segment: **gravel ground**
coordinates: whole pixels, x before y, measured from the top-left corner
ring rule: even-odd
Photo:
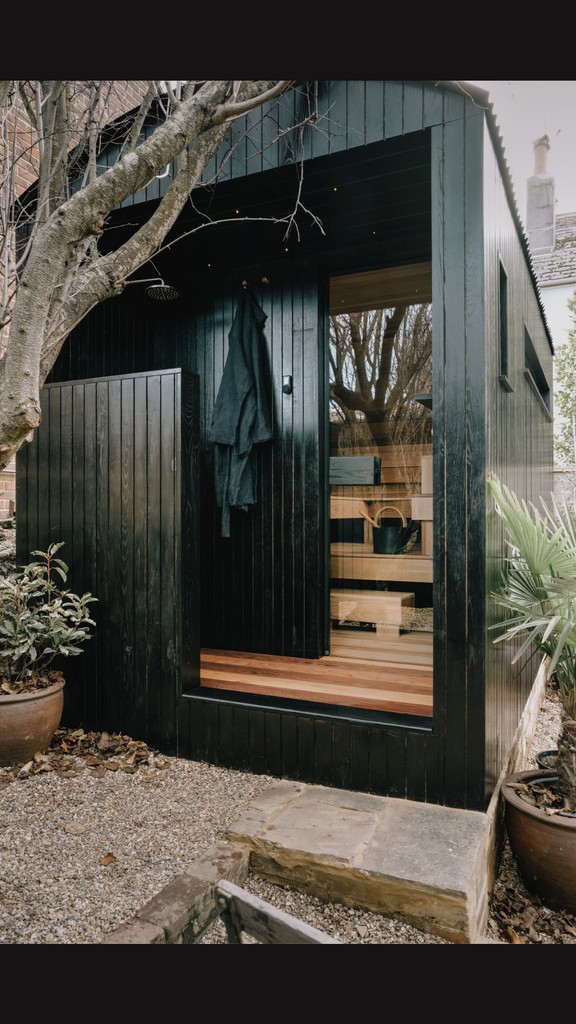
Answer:
[[[0,769],[0,944],[96,944],[128,919],[175,876],[189,870],[195,859],[215,843],[255,797],[277,779],[164,756],[129,737],[59,729],[48,754],[25,768]],[[284,887],[271,885],[251,874],[245,884],[249,891],[348,944],[451,944],[394,919],[323,901]],[[506,943],[575,943],[576,921],[571,915],[553,914],[527,893],[518,876],[512,856],[506,846],[491,906],[488,936]],[[532,751],[554,748],[559,725],[559,703],[552,690],[544,700]],[[205,933],[201,945],[226,942],[219,920]]]
[[[124,923],[177,874],[188,872],[195,859],[216,842],[247,805],[276,779],[161,755],[129,737],[59,729],[49,753],[27,768],[0,769],[0,944],[93,944]],[[349,944],[451,944],[393,918],[322,901],[284,887],[274,886],[252,875],[245,881],[247,890]],[[570,916],[550,913],[524,891],[509,850],[505,850],[493,900],[488,935],[503,942],[574,943]],[[557,734],[558,702],[553,692],[545,699],[533,750],[550,749]],[[226,940],[219,920],[205,934],[200,944],[219,944]]]
[[[394,919],[333,903],[328,903],[286,888],[273,885],[251,874],[246,881],[245,888],[253,894],[339,939],[346,944],[453,944]],[[490,905],[486,939],[504,944],[576,944],[576,917],[567,913],[551,911],[526,889],[519,875],[509,845],[506,840]],[[525,768],[537,767],[535,756],[537,752],[555,748],[560,725],[560,704],[556,691],[551,687],[545,694]],[[205,943],[224,943],[226,939],[222,923],[218,919],[201,939]],[[254,941],[246,936],[245,942]]]
[[[102,770],[76,757],[64,772],[60,766],[3,783],[0,770],[0,944],[93,944],[124,923],[175,876],[189,870],[194,859],[220,839],[222,832],[272,779],[215,768],[206,764],[152,755],[132,772],[128,752],[105,760]]]

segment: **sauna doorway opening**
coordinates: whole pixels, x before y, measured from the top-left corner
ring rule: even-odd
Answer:
[[[330,302],[325,334],[325,402],[319,411],[322,432],[329,435],[325,504],[328,526],[321,573],[328,584],[325,630],[317,636],[318,649],[328,652],[319,657],[284,656],[260,651],[201,648],[200,687],[225,692],[228,698],[249,693],[251,702],[267,696],[351,714],[357,709],[363,719],[372,712],[423,718],[432,717],[432,590],[432,339],[431,264],[427,262],[329,278]],[[397,528],[397,541],[392,540],[392,528]]]
[[[366,697],[367,706],[380,706],[379,691],[397,692],[405,713],[432,714],[433,630],[432,485],[432,289],[431,264],[426,262],[331,277],[329,292],[328,398],[329,461],[329,590],[329,657],[350,663],[350,677],[366,680],[375,695]]]

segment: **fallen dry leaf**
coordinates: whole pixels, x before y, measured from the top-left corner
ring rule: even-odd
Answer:
[[[62,775],[73,777],[80,771],[87,767],[93,769],[106,763],[116,765],[115,771],[119,768],[132,772],[141,766],[146,765],[162,768],[166,767],[165,763],[155,766],[151,758],[159,753],[142,741],[135,741],[126,735],[94,732],[86,733],[82,728],[74,729],[59,728],[56,732],[50,747],[44,754],[39,755],[24,765],[5,766],[0,771],[0,778],[3,782],[22,781],[41,771],[56,770]],[[95,777],[102,777],[105,771],[101,770]]]
[[[110,749],[111,743],[110,735],[104,731],[100,736],[96,744],[99,750],[104,751]]]

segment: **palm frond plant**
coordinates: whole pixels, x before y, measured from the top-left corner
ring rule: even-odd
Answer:
[[[548,504],[541,498],[539,507],[520,498],[491,474],[488,478],[488,489],[494,500],[495,510],[503,522],[508,549],[503,570],[501,588],[492,595],[500,606],[506,610],[506,617],[492,626],[499,634],[494,642],[521,640],[512,663],[531,653],[545,657],[547,678],[557,682],[562,708],[560,733],[555,768],[558,778],[557,788],[567,809],[576,813],[576,520],[575,505],[564,498],[558,502],[552,494]]]

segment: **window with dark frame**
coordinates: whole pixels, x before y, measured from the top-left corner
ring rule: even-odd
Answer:
[[[501,262],[499,262],[499,382],[507,391],[512,391],[512,387],[510,383],[508,374],[509,370],[508,363],[508,282],[506,273]]]
[[[551,415],[551,391],[550,386],[540,362],[530,335],[526,327],[524,329],[525,355],[525,375],[534,392],[541,400],[548,414]]]

